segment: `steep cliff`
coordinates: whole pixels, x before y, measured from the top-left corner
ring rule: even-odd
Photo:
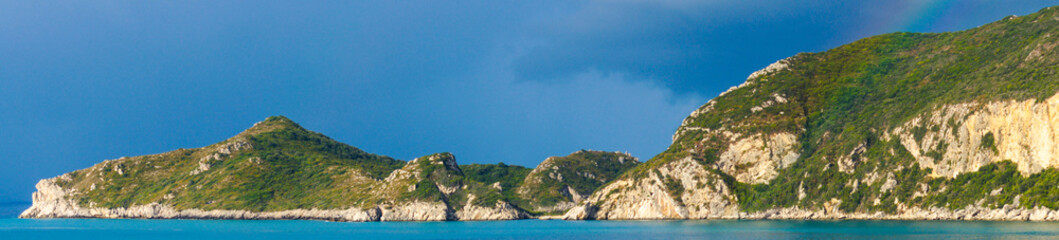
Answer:
[[[867,38],[820,53],[804,53],[779,61],[749,76],[746,82],[723,93],[690,114],[675,133],[670,148],[593,193],[584,204],[566,213],[567,219],[825,218],[894,219],[931,219],[1056,220],[1059,207],[1058,157],[1059,123],[1055,109],[1059,106],[1059,48],[1059,8],[1052,7],[1027,16],[1011,17],[970,30],[947,33],[896,33]]]

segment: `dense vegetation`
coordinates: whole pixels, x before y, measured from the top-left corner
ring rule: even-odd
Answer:
[[[232,139],[207,147],[196,149],[183,149],[163,154],[113,160],[92,168],[73,172],[71,181],[60,181],[61,186],[77,184],[84,194],[80,200],[83,204],[94,203],[102,207],[122,207],[158,202],[168,203],[180,208],[267,210],[281,210],[301,208],[330,208],[351,206],[368,197],[358,191],[347,191],[343,187],[352,187],[344,179],[352,174],[381,179],[405,163],[385,156],[371,154],[333,140],[321,134],[305,130],[285,117],[271,117]],[[245,141],[254,147],[228,155],[212,152],[213,148],[237,141]],[[208,170],[198,174],[191,174],[201,163],[212,165]],[[208,159],[211,154],[217,154],[217,159]]]
[[[502,163],[457,165],[453,154],[441,153],[425,156],[408,163],[388,157],[369,153],[305,129],[285,117],[271,117],[230,139],[202,148],[178,150],[161,154],[109,160],[87,169],[75,171],[59,179],[58,185],[76,190],[74,197],[82,206],[115,208],[155,203],[171,205],[179,209],[233,209],[257,211],[273,211],[316,208],[325,209],[357,207],[366,208],[381,205],[417,201],[442,202],[457,210],[469,204],[492,207],[500,200],[520,206],[538,202],[537,196],[515,194],[532,169]],[[584,162],[576,166],[578,171],[609,176],[615,174],[606,172],[615,167],[611,162],[599,161],[607,170],[597,170],[587,164],[612,154],[585,153],[573,158]],[[590,192],[595,189],[574,182],[572,185]]]
[[[790,206],[818,207],[832,199],[842,200],[842,209],[849,211],[895,211],[894,200],[921,207],[940,206],[958,208],[985,199],[981,204],[993,206],[1011,203],[1018,194],[1024,206],[1058,206],[1059,202],[1040,192],[1051,191],[1031,186],[1052,186],[1052,169],[1030,176],[1012,174],[1011,167],[1003,163],[982,167],[984,171],[955,178],[938,178],[930,176],[931,170],[920,168],[909,153],[896,140],[883,137],[890,129],[946,104],[1031,99],[1039,101],[1056,94],[1059,88],[1059,56],[1054,48],[1059,41],[1059,8],[1052,7],[1027,16],[1011,17],[970,30],[947,33],[893,33],[864,39],[820,53],[802,53],[786,60],[787,69],[748,80],[748,84],[718,97],[703,107],[711,110],[689,118],[683,129],[708,129],[712,131],[684,131],[669,149],[629,173],[629,177],[641,177],[665,162],[689,156],[710,167],[730,143],[716,132],[730,132],[744,135],[790,132],[798,135],[800,159],[766,184],[753,185],[739,182],[723,172],[714,170],[736,194],[741,208],[751,211]],[[839,172],[837,160],[851,157],[857,161],[852,173]],[[943,142],[923,154],[939,160],[947,143]],[[991,132],[982,138],[983,147],[996,152],[995,137]],[[918,142],[927,132],[939,129],[921,126],[911,130]],[[895,185],[883,191],[882,184],[892,176],[868,176],[874,173],[892,173]],[[873,178],[879,181],[854,187],[853,182]],[[928,196],[913,196],[925,186]],[[982,195],[998,188],[1005,188],[996,195]],[[769,101],[776,103],[769,107],[754,109]],[[787,102],[773,101],[781,95]],[[863,152],[853,151],[859,146],[866,148]]]
[[[532,169],[521,166],[513,165],[508,165],[502,162],[495,164],[477,164],[461,165],[460,167],[467,178],[482,183],[495,183],[499,182],[502,189],[513,189],[519,185],[532,170]]]
[[[492,186],[493,183],[499,183],[500,189],[500,195],[487,195],[491,197],[521,206],[526,205],[536,200],[532,199],[524,199],[517,195],[514,190],[521,184],[525,178],[533,169],[515,165],[508,165],[501,162],[497,164],[472,164],[460,166],[464,173],[467,179]],[[490,202],[494,199],[482,198],[480,200],[486,202]]]

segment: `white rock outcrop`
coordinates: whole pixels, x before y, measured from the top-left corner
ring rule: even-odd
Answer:
[[[498,201],[493,208],[477,206],[469,203],[473,201],[473,197],[464,207],[456,212],[456,218],[460,220],[469,220],[473,221],[486,220],[510,220],[531,218],[531,216],[527,213],[504,201]]]
[[[799,155],[798,143],[794,134],[782,132],[773,134],[757,134],[734,140],[720,156],[719,160],[713,165],[718,169],[735,177],[738,181],[748,183],[766,183],[774,178],[778,174],[778,170],[787,167],[798,159]]]
[[[327,210],[313,209],[303,209],[269,212],[257,212],[238,210],[208,210],[192,209],[178,210],[170,206],[154,203],[124,208],[84,208],[66,197],[71,191],[62,188],[55,184],[55,179],[45,179],[38,182],[36,186],[38,191],[33,194],[33,205],[20,214],[19,218],[136,218],[159,219],[181,219],[185,218],[204,219],[307,219],[337,221],[380,221],[380,212],[379,208],[363,209],[331,209]]]
[[[530,218],[528,214],[505,202],[498,202],[494,208],[475,206],[469,204],[462,209],[454,212],[450,207],[441,202],[413,202],[396,206],[385,205],[366,209],[351,208],[347,209],[298,209],[281,211],[259,212],[240,210],[226,210],[176,209],[171,206],[155,203],[124,208],[94,208],[82,207],[67,197],[71,192],[58,186],[53,179],[43,179],[36,186],[38,191],[33,194],[33,205],[20,214],[19,218],[133,218],[156,219],[296,219],[338,221],[437,221],[460,220],[509,220]]]
[[[438,221],[455,220],[453,213],[447,205],[441,202],[420,202],[419,201],[391,207],[382,207],[382,215],[380,219],[382,221]]]
[[[1041,102],[1032,99],[1021,101],[1012,100],[986,103],[968,103],[943,106],[927,115],[913,119],[892,131],[891,136],[899,139],[902,144],[916,159],[921,168],[932,168],[934,176],[954,177],[960,173],[976,171],[982,166],[998,161],[1009,160],[1015,163],[1022,174],[1026,175],[1039,172],[1047,167],[1059,167],[1059,93]],[[992,135],[994,149],[982,141],[987,139],[986,135]],[[940,160],[926,154],[932,151],[942,153]],[[923,133],[921,137],[915,136],[917,128]]]
[[[686,158],[666,164],[642,179],[620,179],[598,190],[588,198],[582,206],[574,207],[564,215],[564,219],[684,219],[729,218],[737,217],[739,213],[735,198],[724,183],[714,174],[709,172],[699,163],[689,158]],[[676,182],[685,190],[675,196],[668,191],[666,181]]]

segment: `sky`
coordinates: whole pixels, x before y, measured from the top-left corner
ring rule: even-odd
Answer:
[[[796,53],[822,51],[866,37],[893,32],[939,32],[969,29],[1012,15],[1027,15],[1056,2],[1050,1],[936,1],[922,0],[810,1],[626,0],[570,1],[12,1],[0,0],[0,166],[0,202],[29,202],[36,181],[90,166],[104,160],[206,146],[223,140],[272,115],[285,115],[304,127],[367,151],[406,160],[437,152],[452,152],[461,164],[501,162],[533,167],[549,156],[561,156],[583,149],[629,152],[645,161],[666,148],[683,118],[723,90],[743,82],[751,72]]]

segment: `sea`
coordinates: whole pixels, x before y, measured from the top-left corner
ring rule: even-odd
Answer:
[[[953,239],[1059,239],[1059,223],[1047,222],[928,221],[802,221],[780,220],[696,220],[674,221],[582,221],[536,220],[464,222],[335,222],[300,220],[153,220],[131,219],[17,219],[17,209],[23,205],[8,204],[0,207],[0,235],[0,239],[247,239],[255,240],[276,239],[376,239],[390,240],[411,239],[603,239],[607,240],[640,239],[928,239],[932,240]]]

